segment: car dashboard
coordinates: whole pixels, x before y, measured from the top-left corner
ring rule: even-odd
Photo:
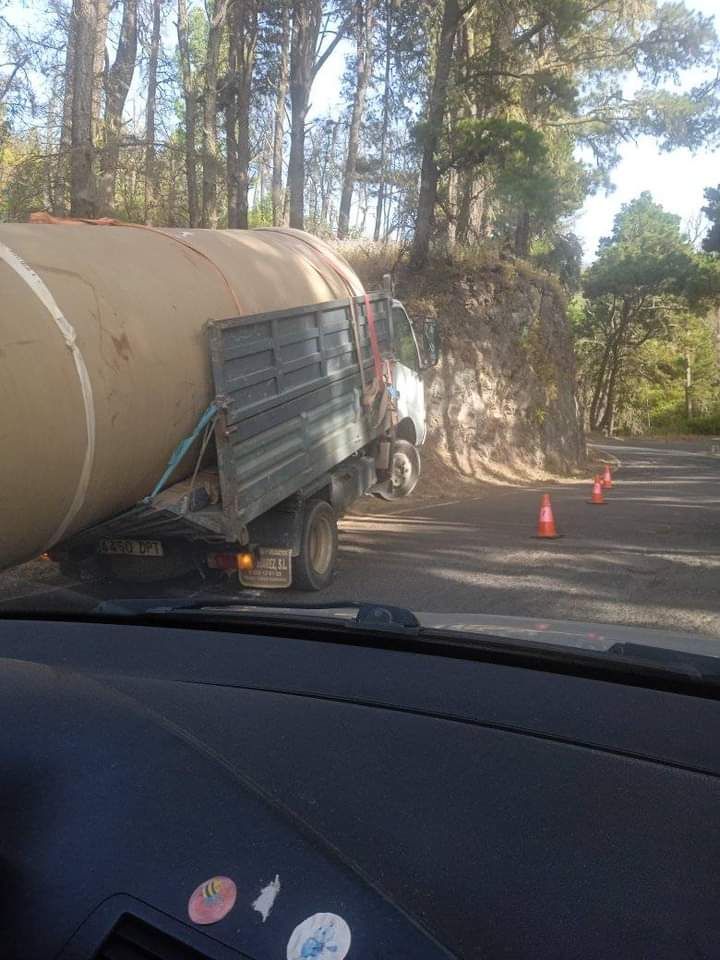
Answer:
[[[481,657],[397,649],[392,641],[343,644],[309,632],[20,619],[0,622],[1,829],[2,906],[0,956],[8,958],[246,960],[439,960],[443,958],[641,958],[716,957],[720,951],[719,707],[715,698],[560,671],[488,662]]]

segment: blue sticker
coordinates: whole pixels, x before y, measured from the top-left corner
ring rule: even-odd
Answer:
[[[349,927],[343,918],[331,913],[318,913],[306,919],[294,929],[287,946],[287,960],[344,960],[350,948],[351,934]]]

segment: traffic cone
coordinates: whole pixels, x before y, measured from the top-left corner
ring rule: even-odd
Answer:
[[[603,497],[603,485],[601,475],[595,475],[591,500],[586,502],[593,505],[605,505],[606,502]]]
[[[556,528],[549,494],[544,494],[541,499],[538,523],[536,537],[542,539],[555,539],[559,538]]]
[[[604,473],[602,479],[602,484],[605,489],[612,489],[612,476],[611,472],[610,465],[606,463],[604,469]]]

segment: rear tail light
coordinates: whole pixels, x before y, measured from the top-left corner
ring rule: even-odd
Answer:
[[[207,565],[212,569],[227,571],[232,571],[241,570],[245,571],[252,570],[255,565],[255,558],[253,553],[249,551],[234,553],[229,552],[215,553],[211,553],[207,555]]]

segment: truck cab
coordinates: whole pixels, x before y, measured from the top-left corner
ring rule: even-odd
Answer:
[[[436,335],[429,319],[411,322],[401,301],[392,299],[392,343],[395,355],[393,379],[397,394],[395,398],[399,419],[397,434],[415,445],[423,445],[427,432],[423,371],[437,362]]]

